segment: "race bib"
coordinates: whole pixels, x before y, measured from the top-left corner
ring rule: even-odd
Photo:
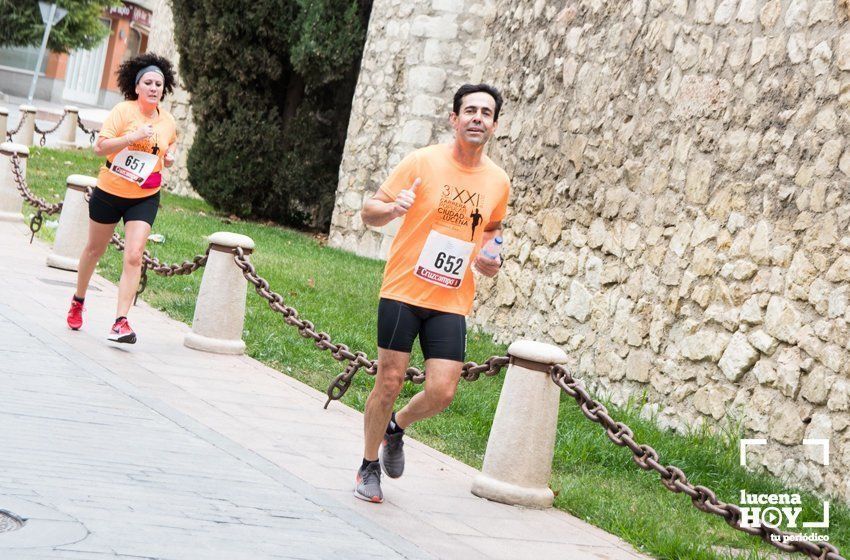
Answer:
[[[115,156],[109,169],[113,173],[136,184],[142,185],[153,172],[159,158],[157,155],[145,152],[128,150],[130,148],[125,148]]]
[[[457,239],[432,230],[429,234],[414,269],[414,275],[424,280],[447,288],[456,289],[460,286],[467,269],[475,244]]]

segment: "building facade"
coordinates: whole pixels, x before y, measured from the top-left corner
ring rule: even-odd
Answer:
[[[116,71],[121,62],[138,54],[146,52],[151,29],[152,13],[152,2],[145,0],[126,0],[121,5],[104,10],[101,23],[111,31],[99,45],[89,50],[75,50],[68,54],[48,52],[38,70],[39,78],[34,98],[53,102],[89,106],[110,107],[123,99],[117,87]],[[38,56],[39,47],[0,48],[0,85],[3,93],[20,97],[27,97]]]

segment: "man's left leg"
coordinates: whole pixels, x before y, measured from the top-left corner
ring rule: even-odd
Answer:
[[[454,398],[461,372],[462,362],[452,360],[431,358],[425,361],[427,373],[424,390],[413,397],[401,410],[394,414],[389,424],[380,449],[379,458],[382,469],[391,478],[399,478],[403,473],[405,463],[403,449],[403,441],[404,429],[416,421],[434,416],[449,406]]]
[[[417,421],[431,417],[441,412],[451,404],[457,389],[463,362],[444,359],[433,358],[425,361],[427,376],[425,382],[425,390],[414,396],[395,416],[395,421],[399,428],[403,429]]]
[[[419,331],[419,338],[425,360],[426,377],[424,390],[413,397],[403,408],[393,415],[386,431],[379,455],[381,466],[389,478],[398,478],[403,474],[404,466],[403,439],[404,429],[414,422],[436,415],[450,405],[456,392],[465,356],[466,328],[465,317],[458,314],[430,311],[428,317],[424,318]]]

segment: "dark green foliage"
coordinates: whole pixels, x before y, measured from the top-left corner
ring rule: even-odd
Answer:
[[[217,208],[240,215],[267,218],[293,226],[328,229],[351,103],[372,0],[173,0],[176,36],[180,55],[180,72],[192,96],[193,111],[198,128],[188,159],[189,176],[194,188]]]
[[[68,14],[51,31],[48,43],[48,49],[58,52],[66,52],[79,48],[86,49],[96,46],[110,30],[100,22],[104,8],[121,4],[115,0],[58,0],[58,6],[68,10]],[[37,0],[0,0],[0,47],[15,46],[39,46],[42,40],[44,29]]]

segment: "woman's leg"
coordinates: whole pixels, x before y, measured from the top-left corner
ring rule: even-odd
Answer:
[[[100,223],[90,220],[89,227],[89,232],[87,244],[80,257],[78,267],[77,285],[75,295],[82,300],[85,297],[89,283],[99,260],[107,248],[117,223],[107,224]]]
[[[123,265],[119,286],[117,309],[117,317],[126,316],[132,304],[140,282],[142,258],[148,236],[151,230],[151,225],[145,221],[133,220],[125,223],[125,243]]]

